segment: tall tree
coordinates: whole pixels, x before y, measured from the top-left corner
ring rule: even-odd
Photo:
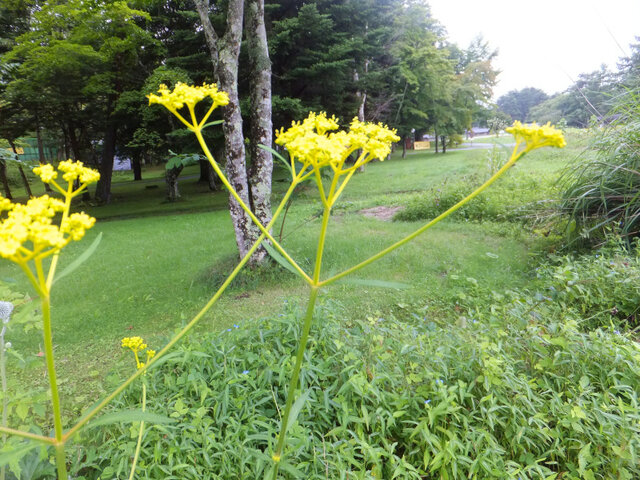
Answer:
[[[522,122],[526,122],[530,121],[529,114],[531,108],[545,101],[548,97],[546,93],[538,88],[528,87],[520,90],[513,90],[497,99],[497,103],[502,111],[511,116],[512,120],[517,120]]]
[[[244,0],[229,0],[226,12],[225,33],[220,37],[213,26],[210,16],[209,0],[196,0],[195,4],[198,11],[209,49],[215,77],[218,81],[218,87],[229,95],[229,103],[223,108],[226,164],[226,173],[231,185],[245,204],[250,205],[250,192],[247,174],[242,120],[238,90],[238,64],[243,28]],[[241,257],[245,256],[257,236],[257,230],[249,217],[234,197],[230,195],[230,213],[234,227],[237,245]],[[253,256],[252,263],[258,262],[262,258]]]

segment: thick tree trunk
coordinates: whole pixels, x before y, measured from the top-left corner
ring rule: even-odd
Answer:
[[[36,116],[36,134],[37,144],[39,159],[39,164],[44,164],[48,163],[46,160],[44,153],[44,148],[41,133],[41,125],[40,127],[38,116]],[[48,183],[44,183],[45,191],[49,193],[53,192],[51,187]]]
[[[117,126],[111,115],[112,111],[113,99],[110,99],[107,111],[107,123],[103,145],[103,150],[99,168],[100,176],[96,189],[96,199],[99,203],[106,204],[110,202],[111,198],[111,185],[117,133]]]
[[[135,154],[133,155],[132,156],[132,169],[134,176],[134,181],[141,181],[142,179],[141,168],[141,154]]]
[[[269,56],[264,18],[264,0],[247,0],[246,19],[245,25],[250,67],[251,124],[250,141],[251,166],[249,172],[249,182],[253,212],[263,225],[267,225],[271,220],[271,201],[273,158],[270,152],[258,147],[261,144],[272,148],[272,116],[271,64]],[[263,248],[256,252],[256,260],[261,260],[267,254]]]
[[[20,163],[18,163],[18,167],[25,189],[25,190],[29,198],[33,196],[28,179]],[[12,150],[16,156],[16,160],[18,154],[17,149],[14,142],[10,139],[9,142],[10,146]]]
[[[442,135],[441,138],[441,142],[443,154],[447,153],[446,152],[446,136]]]
[[[238,62],[242,33],[242,25],[244,6],[243,0],[229,0],[227,12],[227,22],[225,35],[221,38],[217,36],[209,17],[209,0],[194,0],[202,23],[204,33],[210,52],[215,74],[218,80],[219,88],[227,93],[229,97],[229,103],[223,109],[226,163],[226,174],[231,185],[245,204],[250,206],[249,188],[246,167],[244,140],[237,85],[238,67]],[[237,245],[241,257],[245,256],[257,236],[257,230],[248,216],[234,197],[230,195],[230,213],[234,227]],[[252,261],[260,260],[253,257]]]
[[[5,194],[5,198],[11,200],[13,199],[8,181],[7,174],[7,169],[5,161],[0,161],[0,179],[2,183]]]
[[[165,176],[167,188],[167,200],[172,202],[176,201],[180,198],[178,186],[178,178],[183,168],[182,164],[180,167],[165,170],[167,171]]]

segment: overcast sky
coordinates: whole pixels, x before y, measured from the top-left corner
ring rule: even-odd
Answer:
[[[618,58],[629,53],[629,44],[634,43],[634,36],[640,36],[640,0],[539,0],[530,2],[515,0],[428,0],[434,17],[446,27],[450,40],[465,48],[476,35],[481,33],[491,46],[500,50],[494,65],[501,71],[498,84],[494,90],[494,99],[511,90],[532,87],[540,88],[550,94],[566,89],[579,74],[596,70],[604,63],[615,69]]]

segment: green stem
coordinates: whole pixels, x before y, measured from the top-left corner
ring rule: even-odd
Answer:
[[[55,444],[55,439],[48,437],[18,430],[6,427],[0,427],[0,432],[11,435],[44,443],[52,445]]]
[[[53,411],[55,439],[57,443],[56,448],[56,460],[58,471],[58,480],[67,480],[66,463],[66,459],[64,451],[63,432],[61,413],[61,408],[54,362],[54,358],[51,323],[50,298],[47,294],[40,297],[42,306],[45,359],[50,386],[51,396],[51,400]],[[39,276],[41,272],[41,265],[37,264]]]
[[[215,161],[204,139],[200,130],[193,130],[198,140],[205,155],[221,180],[230,193],[235,199],[255,224],[261,231],[272,243],[274,247],[300,274],[308,284],[312,285],[312,280],[301,267],[297,264],[274,238],[271,234],[268,227],[264,227],[230,184],[228,180]],[[300,179],[294,177],[293,185]]]
[[[296,357],[296,362],[294,366],[287,396],[286,404],[283,416],[279,435],[275,451],[272,458],[275,460],[275,467],[273,471],[273,480],[277,479],[278,467],[281,459],[285,441],[286,433],[288,426],[290,413],[295,397],[295,391],[297,387],[300,372],[308,339],[312,321],[316,299],[318,294],[318,288],[312,285],[303,325],[302,334],[300,340]]]
[[[470,201],[486,189],[500,177],[518,160],[527,152],[522,152],[518,154],[514,153],[510,160],[488,180],[482,185],[462,200],[411,234],[364,261],[334,276],[319,283],[318,286],[321,287],[331,284],[344,277],[372,263],[405,244],[450,215]]]
[[[108,404],[121,393],[134,381],[145,372],[178,342],[197,324],[223,293],[257,249],[265,237],[264,232],[257,240],[213,296],[194,318],[164,347],[148,362],[146,366],[132,375],[122,384],[106,397],[95,407],[77,422],[64,436],[65,442],[74,435],[88,422],[94,417]],[[296,187],[297,183],[295,180],[289,188],[272,217],[271,221],[266,228],[270,229],[277,219],[282,211],[286,203]]]
[[[138,439],[130,473],[129,480],[133,480],[137,462],[140,454],[142,438],[143,437],[145,421],[144,420],[140,422],[140,429]],[[144,412],[146,409],[146,385],[143,381],[142,389],[142,411]]]
[[[71,205],[71,201],[73,197],[72,193],[73,187],[73,181],[68,182],[68,188],[65,194],[65,204],[60,224],[61,227],[67,218],[68,218],[70,210]],[[48,273],[46,283],[47,290],[50,290],[53,280],[59,256],[59,249],[54,255],[51,262]]]

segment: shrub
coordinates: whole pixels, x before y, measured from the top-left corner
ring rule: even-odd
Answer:
[[[596,131],[590,147],[593,156],[583,157],[570,169],[565,173],[562,180],[563,194],[560,210],[570,216],[568,231],[570,241],[585,240],[590,244],[602,242],[604,234],[613,228],[623,236],[634,237],[639,235],[640,227],[640,91],[630,91],[621,97],[619,104],[611,113],[609,119],[613,120],[609,125]]]
[[[297,402],[286,455],[280,470],[290,478],[321,479],[442,479],[516,479],[589,479],[638,478],[640,472],[636,451],[640,448],[638,390],[640,351],[632,340],[600,330],[584,334],[551,303],[537,303],[535,298],[512,295],[474,319],[463,319],[453,328],[450,319],[440,322],[416,315],[402,322],[391,316],[345,320],[334,304],[319,309],[302,373],[303,402]],[[147,427],[139,466],[147,479],[215,479],[264,478],[278,427],[278,407],[284,400],[298,333],[298,317],[292,308],[281,316],[248,323],[219,334],[204,335],[180,348],[177,354],[149,373],[149,409],[176,418],[177,424]],[[138,427],[121,425],[88,432],[88,447],[78,453],[86,461],[77,478],[118,478],[126,473]],[[140,392],[132,388],[117,407],[136,407]],[[535,321],[534,310],[549,321]]]

